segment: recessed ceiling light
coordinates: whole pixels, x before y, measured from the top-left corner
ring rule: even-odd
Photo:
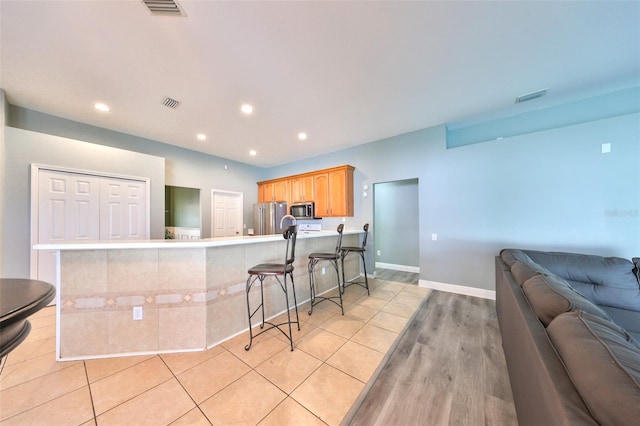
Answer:
[[[95,105],[94,103],[94,108],[100,111],[105,112],[110,112],[110,110],[111,110],[109,106],[103,103],[96,103]]]
[[[307,134],[303,132],[299,132],[301,133],[298,133],[298,136],[299,140],[306,140],[307,138]]]
[[[203,141],[207,139],[206,135],[202,133],[198,133],[200,134],[196,134],[198,135],[196,136],[198,140]]]
[[[250,150],[249,153],[251,156],[256,156],[257,154],[258,153],[254,150]]]
[[[244,104],[241,106],[241,110],[243,113],[248,115],[253,113],[254,112],[254,108],[252,105],[248,104]]]

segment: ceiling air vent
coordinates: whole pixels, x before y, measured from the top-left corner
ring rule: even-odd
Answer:
[[[516,97],[515,102],[516,103],[520,103],[539,98],[547,94],[548,89],[544,89],[537,91],[533,92]]]
[[[168,97],[164,97],[162,104],[167,107],[172,109],[176,109],[179,106],[180,102],[174,99]]]
[[[143,2],[151,12],[155,14],[159,14],[181,16],[186,16],[181,8],[175,0],[142,0]]]

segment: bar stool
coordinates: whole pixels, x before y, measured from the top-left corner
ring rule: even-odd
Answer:
[[[297,234],[297,226],[289,226],[283,231],[283,236],[286,241],[285,260],[283,264],[267,263],[261,264],[254,266],[248,270],[249,276],[247,280],[246,287],[247,309],[249,321],[250,343],[244,347],[247,351],[251,348],[253,339],[266,331],[276,328],[285,335],[290,342],[292,352],[293,350],[293,339],[291,325],[293,323],[297,324],[299,331],[300,327],[293,275],[295,255],[295,249]],[[263,283],[266,276],[271,276],[275,277],[285,295],[287,314],[287,321],[276,324],[265,320]],[[261,301],[260,305],[252,312],[250,306],[249,294],[252,287],[256,280],[259,280],[260,287]],[[288,291],[287,286],[287,276],[290,277],[296,316],[295,322],[291,320]],[[254,335],[252,328],[252,318],[259,310],[261,310],[262,318],[260,326],[263,330]],[[288,334],[280,327],[284,325],[288,325]],[[265,324],[269,324],[269,328],[264,329]],[[279,276],[283,276],[283,281],[280,280]]]
[[[366,266],[365,258],[366,244],[367,241],[369,224],[367,223],[363,226],[364,234],[363,241],[361,247],[353,246],[342,246],[341,251],[342,275],[343,281],[342,292],[348,286],[355,284],[359,285],[367,289],[367,294],[370,295],[369,289]],[[364,271],[364,281],[350,281],[348,284],[345,280],[344,271],[344,258],[351,252],[359,254],[362,260]]]
[[[337,229],[338,237],[335,252],[331,253],[311,253],[309,256],[309,261],[308,265],[310,289],[310,309],[307,314],[311,315],[312,314],[314,306],[323,301],[328,300],[338,305],[341,309],[342,315],[344,315],[342,293],[340,290],[340,279],[338,261],[340,257],[342,236],[344,225],[340,224]],[[338,286],[338,296],[328,297],[316,296],[314,269],[317,263],[322,261],[326,261],[330,262],[336,271],[336,274]],[[339,298],[339,303],[335,300]]]

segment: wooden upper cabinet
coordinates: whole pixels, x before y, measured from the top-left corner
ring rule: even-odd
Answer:
[[[290,183],[291,199],[291,203],[294,203],[302,201],[313,201],[314,197],[314,179],[313,175],[305,175],[302,176],[291,178]]]
[[[284,201],[288,203],[290,198],[289,192],[290,184],[289,179],[277,181],[273,183],[273,193],[274,197],[273,201]]]
[[[329,184],[328,173],[318,173],[313,176],[314,184],[314,193],[315,213],[316,217],[330,217],[331,215],[329,204]]]
[[[284,201],[289,202],[289,179],[283,179],[281,180],[263,182],[258,184],[258,202]]]
[[[317,217],[330,217],[353,216],[353,174],[354,168],[351,166],[343,166],[314,174],[314,198]]]
[[[303,201],[315,201],[316,217],[332,217],[353,216],[353,177],[354,167],[347,165],[273,180],[258,182],[258,202],[281,201],[287,201],[289,206],[293,203]]]

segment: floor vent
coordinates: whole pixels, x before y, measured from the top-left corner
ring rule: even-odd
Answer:
[[[169,15],[182,16],[186,16],[181,8],[175,0],[142,0],[142,1],[152,13],[157,14]]]
[[[162,102],[163,105],[169,108],[175,109],[180,105],[180,101],[178,101],[174,99],[168,97],[164,97],[163,101]]]

